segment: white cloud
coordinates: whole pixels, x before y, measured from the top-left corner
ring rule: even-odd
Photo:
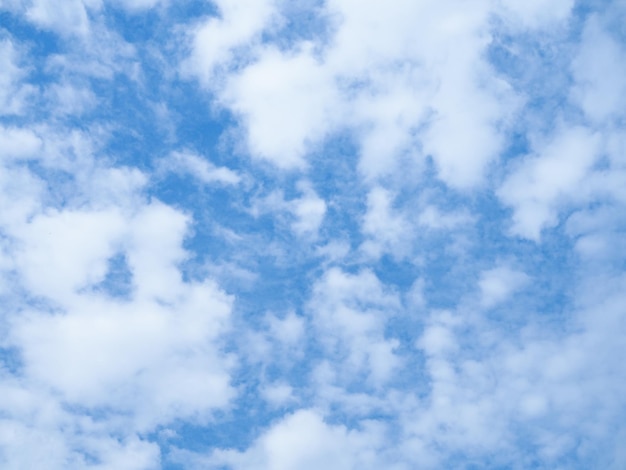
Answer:
[[[574,5],[574,0],[532,0],[508,2],[500,0],[500,6],[504,11],[506,19],[515,26],[526,28],[550,27],[556,25],[568,18]]]
[[[293,347],[297,347],[305,337],[305,325],[303,319],[292,312],[290,312],[282,318],[280,318],[273,316],[269,316],[267,320],[270,335],[273,340],[286,346]]]
[[[399,0],[381,7],[371,6],[364,8],[355,1],[335,1],[326,3],[324,16],[333,20],[330,37],[319,38],[319,43],[302,41],[287,49],[250,42],[249,62],[221,70],[217,76],[210,73],[220,63],[227,63],[232,48],[262,31],[276,28],[275,16],[259,14],[253,26],[232,27],[226,14],[223,21],[211,19],[196,32],[191,57],[185,64],[186,69],[217,94],[219,102],[236,113],[240,120],[250,155],[270,160],[281,168],[303,168],[308,152],[329,135],[347,129],[354,129],[362,146],[361,171],[371,179],[388,173],[398,156],[406,152],[419,158],[432,155],[442,179],[453,186],[469,187],[480,183],[487,165],[496,158],[501,145],[499,126],[515,107],[511,92],[504,83],[494,78],[482,57],[486,44],[490,9],[487,2],[473,2],[472,14],[432,2],[410,2]]]
[[[0,115],[8,115],[21,114],[24,112],[29,100],[35,95],[35,86],[23,82],[27,75],[28,69],[22,66],[23,58],[21,49],[15,45],[13,40],[4,37],[0,39]]]
[[[294,391],[292,387],[283,383],[279,383],[275,384],[271,384],[266,386],[261,389],[261,394],[263,398],[273,406],[276,407],[291,404],[295,399],[293,395]]]
[[[3,168],[0,172],[0,191],[3,196],[0,200],[0,225],[4,231],[8,231],[12,229],[14,225],[23,223],[24,220],[32,216],[40,211],[42,206],[41,197],[46,191],[45,183],[23,168]]]
[[[609,118],[623,115],[626,102],[626,52],[622,46],[602,28],[599,18],[594,16],[587,20],[583,34],[579,52],[572,65],[574,75],[576,83],[572,90],[573,99],[577,102],[591,119],[601,122]]]
[[[1,346],[20,355],[19,369],[8,372],[4,354],[0,360],[0,382],[7,406],[0,427],[0,446],[15,449],[0,458],[3,468],[43,467],[50,468],[159,468],[161,451],[156,443],[138,438],[138,434],[181,418],[191,422],[205,422],[216,409],[228,406],[236,392],[229,382],[234,358],[222,352],[219,343],[228,332],[233,299],[210,280],[185,281],[179,265],[188,255],[183,246],[188,227],[188,216],[154,199],[148,202],[143,194],[147,176],[134,169],[106,166],[107,159],[99,160],[99,132],[72,132],[47,125],[30,128],[0,127],[3,163],[0,169],[0,231],[2,239],[1,272],[3,279],[3,298]],[[129,295],[121,296],[105,284],[115,258],[122,256],[129,273]],[[58,182],[47,179],[47,173],[63,176]],[[95,422],[90,416],[105,410]]]
[[[142,75],[142,71],[135,47],[128,42],[115,30],[107,27],[105,19],[102,15],[93,14],[93,21],[87,23],[78,35],[62,38],[63,47],[54,53],[45,56],[45,73],[59,77],[58,86],[63,87],[69,84],[81,95],[73,97],[84,101],[89,95],[89,82],[84,81],[93,78],[108,80],[116,79],[116,74],[123,74],[131,80],[140,82]],[[76,24],[66,24],[65,21],[71,23],[71,19],[67,18],[54,27],[62,29],[61,33],[73,34]],[[95,5],[93,9],[98,10],[99,6]],[[92,8],[87,4],[88,9]]]
[[[324,220],[327,208],[326,202],[317,195],[310,182],[301,179],[296,186],[302,196],[286,201],[282,190],[276,190],[264,197],[256,198],[250,211],[253,216],[257,217],[263,214],[274,214],[279,220],[285,212],[289,215],[288,220],[292,231],[298,236],[302,237],[315,239]]]
[[[400,364],[400,358],[393,352],[398,344],[397,340],[387,337],[385,333],[385,324],[388,319],[399,306],[399,300],[395,294],[387,291],[373,273],[366,271],[356,274],[345,273],[336,268],[330,268],[314,286],[312,298],[308,308],[311,321],[318,333],[319,340],[333,360],[333,367],[337,367],[339,383],[354,380],[363,373],[371,385],[380,386],[390,379],[393,372]]]
[[[109,0],[113,3],[115,3],[124,8],[128,11],[132,13],[140,13],[163,4],[167,5],[169,2],[169,0]]]
[[[559,218],[559,211],[563,206],[576,200],[580,186],[590,172],[599,152],[599,137],[586,128],[564,128],[549,141],[535,146],[534,155],[527,156],[508,177],[498,191],[499,198],[514,209],[512,232],[517,235],[539,241],[542,229],[557,225]]]
[[[592,275],[577,290],[577,310],[568,310],[568,318],[558,331],[547,330],[544,325],[530,323],[523,331],[507,331],[483,318],[478,320],[460,312],[433,311],[417,344],[425,353],[429,392],[426,399],[407,403],[399,412],[404,419],[405,441],[407,446],[415,440],[426,446],[436,441],[435,468],[446,466],[449,454],[460,451],[469,459],[484,461],[487,455],[504,465],[514,462],[525,466],[525,459],[531,459],[524,446],[537,446],[538,454],[546,466],[555,466],[574,451],[582,461],[597,462],[596,447],[577,446],[578,435],[592,435],[601,442],[604,462],[620,462],[620,444],[607,423],[617,423],[621,398],[626,382],[619,360],[623,346],[616,343],[623,330],[624,310],[621,306],[623,279],[594,279]],[[412,448],[407,451],[407,458],[419,458]],[[518,438],[527,443],[520,448]]]
[[[46,97],[53,114],[57,116],[70,115],[80,115],[94,107],[97,103],[97,99],[94,93],[87,87],[76,85],[70,83],[52,84],[45,92]]]
[[[572,214],[568,219],[566,225],[567,233],[576,240],[575,245],[577,252],[587,260],[605,262],[610,262],[615,259],[615,253],[624,252],[622,248],[626,245],[621,232],[623,228],[621,215],[624,209],[622,205],[611,205],[607,204],[599,207],[580,210]]]
[[[453,229],[459,226],[465,225],[472,222],[472,217],[467,212],[459,211],[447,213],[442,211],[434,205],[427,205],[421,212],[417,220],[419,224],[432,229]]]
[[[85,458],[83,454],[70,448],[64,440],[64,436],[53,429],[42,431],[26,427],[15,421],[0,423],[0,445],[9,450],[0,458],[0,462],[4,468],[11,469],[44,467],[51,470],[61,470],[65,468],[108,469],[143,470],[150,468],[159,468],[160,458],[158,447],[154,444],[135,439],[128,442],[120,442],[114,439],[98,438],[86,440],[85,444],[91,444],[89,451],[90,459]]]
[[[347,257],[350,252],[350,246],[348,242],[341,240],[333,240],[327,244],[320,246],[316,249],[316,254],[319,256],[324,258],[327,262],[332,263],[338,262]]]
[[[0,155],[5,161],[13,159],[21,159],[37,157],[42,147],[42,141],[33,130],[14,127],[6,127],[0,126]]]
[[[319,197],[309,185],[305,183],[300,183],[300,189],[303,194],[300,198],[291,201],[291,210],[296,219],[292,225],[294,232],[299,235],[316,235],[323,221],[326,211],[326,204],[324,200]]]
[[[487,42],[486,32],[489,9],[486,3],[476,2],[473,14],[460,16],[452,9],[427,2],[419,5],[399,1],[380,9],[372,7],[365,9],[351,2],[330,2],[326,8],[336,20],[337,28],[331,41],[319,51],[314,45],[303,43],[286,52],[270,46],[260,46],[252,62],[232,73],[225,72],[212,88],[218,91],[221,101],[241,117],[251,155],[271,160],[279,166],[287,168],[303,165],[303,158],[310,146],[329,134],[350,126],[362,129],[358,134],[362,139],[362,172],[372,177],[388,172],[398,153],[416,145],[410,135],[417,128],[427,126],[421,140],[424,152],[433,156],[442,178],[452,186],[465,187],[479,183],[486,167],[496,156],[501,144],[500,126],[517,104],[506,84],[495,79],[480,57]],[[538,1],[523,7],[517,5],[509,6],[532,27],[545,26],[546,22],[566,19],[572,2],[551,2],[549,12],[546,3]],[[226,28],[227,21],[211,19],[206,26],[217,38],[213,41],[196,42],[192,57],[220,57],[210,52],[211,44],[230,43],[229,37],[237,28]],[[251,30],[257,32],[275,23],[258,21]],[[216,65],[212,61],[202,68],[196,67],[195,72],[201,75]],[[428,25],[415,26],[416,18],[428,18]],[[413,50],[407,50],[403,44],[413,44]]]
[[[42,295],[61,300],[79,288],[99,282],[106,273],[106,261],[116,250],[124,229],[124,220],[118,212],[71,212],[67,211],[38,215],[27,225],[15,230],[14,235],[20,240],[17,260],[24,283],[34,295]]]
[[[336,111],[329,109],[329,104],[336,100],[333,88],[328,84],[329,78],[325,70],[319,66],[307,50],[287,56],[272,47],[262,51],[258,60],[230,80],[224,92],[222,102],[243,118],[250,154],[267,159],[280,167],[287,168],[300,167],[304,164],[303,157],[308,145],[322,138],[332,123],[341,118]]]
[[[393,465],[392,459],[386,460],[378,457],[384,442],[382,428],[373,424],[365,425],[363,430],[348,430],[345,426],[326,424],[319,413],[313,410],[299,410],[278,422],[259,438],[247,452],[223,451],[216,452],[208,459],[194,459],[182,460],[192,468],[219,468],[224,465],[228,465],[235,470],[241,470],[262,468],[270,470],[303,470],[325,468],[331,470],[338,469],[365,469],[386,468],[399,470],[407,467]]]
[[[245,327],[242,325],[240,333],[240,354],[244,355],[249,362],[265,370],[271,363],[271,368],[277,368],[284,371],[290,370],[296,364],[303,359],[306,344],[309,338],[306,328],[307,325],[304,318],[290,312],[281,316],[269,313],[266,314],[259,328],[253,329],[249,326]],[[277,402],[293,398],[291,392],[286,396],[288,384],[282,382],[274,383],[268,379],[263,378],[263,393],[266,399],[271,403],[277,404]]]
[[[186,258],[187,254],[181,245],[187,230],[188,218],[171,207],[157,203],[149,205],[128,224],[131,231],[127,256],[136,286],[136,294],[138,298],[155,298],[166,302],[176,300],[184,287],[178,265]]]
[[[376,187],[369,192],[367,199],[367,211],[363,217],[362,230],[369,238],[360,248],[371,257],[378,257],[385,252],[390,252],[402,256],[408,254],[409,243],[412,236],[411,227],[404,214],[392,207],[394,197],[389,191],[380,187]]]
[[[28,250],[29,261],[19,262],[31,292],[45,295],[60,305],[61,311],[55,314],[32,310],[12,320],[12,344],[22,351],[26,375],[58,391],[68,402],[88,407],[105,406],[119,412],[130,413],[140,428],[145,429],[181,416],[195,418],[227,404],[233,394],[229,384],[229,359],[219,353],[212,343],[227,328],[231,299],[210,282],[189,284],[182,281],[176,264],[184,253],[180,247],[186,220],[165,206],[153,205],[137,216],[136,221],[126,221],[118,214],[62,214],[35,219],[33,231],[28,233],[27,243],[42,250]],[[85,289],[101,280],[106,273],[106,262],[117,249],[125,249],[132,275],[133,293],[129,301],[111,299]],[[132,229],[131,242],[115,247],[115,241],[128,228]],[[43,242],[56,244],[47,248]],[[74,241],[70,235],[81,237]]]
[[[430,356],[440,356],[450,352],[456,351],[458,347],[454,330],[455,326],[459,324],[459,320],[448,312],[443,311],[433,316],[430,324],[424,330],[417,342],[417,346]]]
[[[490,308],[506,300],[513,294],[529,282],[529,277],[524,273],[513,269],[505,265],[502,265],[482,272],[478,283],[481,294],[481,302],[484,307]]]
[[[88,15],[85,2],[81,0],[69,0],[60,4],[52,0],[35,0],[32,2],[22,2],[25,6],[25,15],[28,20],[41,27],[50,29],[61,34],[75,34],[84,35],[88,33],[90,28]]]
[[[250,41],[254,43],[258,41],[258,36],[262,31],[273,19],[276,13],[274,0],[248,0],[241,2],[231,2],[227,0],[219,0],[214,2],[220,13],[219,18],[213,17],[195,27],[189,34],[193,52],[183,66],[184,73],[197,75],[206,86],[219,86],[219,78],[215,74],[215,68],[226,65],[235,58],[234,52],[239,47],[243,48],[248,45]]]
[[[187,174],[198,179],[201,182],[208,185],[215,183],[219,183],[227,185],[236,185],[241,181],[241,177],[235,172],[225,167],[216,167],[206,159],[196,154],[189,152],[174,152],[168,157],[162,159],[159,168],[162,171],[168,171],[176,173]]]
[[[366,210],[362,217],[361,230],[366,240],[361,244],[360,249],[367,257],[374,259],[380,258],[383,254],[391,254],[394,259],[411,259],[419,249],[419,241],[423,240],[428,236],[436,236],[442,233],[458,232],[462,233],[463,229],[474,223],[474,218],[466,209],[443,210],[433,203],[428,202],[428,194],[402,202],[401,206],[396,203],[396,195],[392,190],[379,186],[374,186],[368,193]]]

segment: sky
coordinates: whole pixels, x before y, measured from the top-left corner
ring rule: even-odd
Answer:
[[[0,0],[0,465],[1,469],[196,470],[625,469],[626,460],[626,2],[622,0],[62,0]]]

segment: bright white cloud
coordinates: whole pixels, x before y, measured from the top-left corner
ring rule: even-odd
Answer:
[[[81,0],[71,0],[60,4],[50,0],[36,0],[32,2],[22,2],[25,6],[25,15],[28,20],[41,27],[51,29],[61,34],[76,34],[83,35],[89,33],[89,20],[86,5],[90,2],[84,2]]]
[[[272,384],[265,387],[261,390],[261,394],[265,400],[275,407],[287,405],[294,401],[293,392],[293,388],[287,384],[281,383],[276,384]]]
[[[179,265],[188,255],[182,245],[188,232],[188,216],[158,201],[147,201],[142,194],[147,179],[142,172],[122,167],[110,168],[93,158],[99,146],[98,136],[37,125],[36,130],[14,127],[1,127],[3,161],[0,170],[0,187],[5,208],[0,219],[2,238],[2,276],[14,290],[2,288],[1,294],[10,300],[10,308],[2,312],[2,347],[20,351],[21,362],[18,380],[8,371],[2,355],[2,384],[12,404],[0,430],[0,446],[16,449],[0,459],[6,468],[44,465],[48,468],[154,468],[160,465],[160,449],[155,443],[140,439],[137,432],[148,432],[182,417],[194,422],[207,420],[215,410],[226,407],[236,394],[230,383],[234,359],[221,352],[218,340],[228,332],[232,300],[212,280],[184,281]],[[122,259],[128,272],[128,294],[120,295],[115,286],[106,286],[116,259]],[[91,410],[105,410],[105,416],[97,424],[90,419]],[[47,172],[61,176],[54,186],[45,180]],[[233,174],[217,171],[219,176],[232,179]],[[64,207],[55,201],[62,194]]]
[[[169,156],[163,159],[161,167],[162,170],[176,173],[187,174],[198,179],[205,184],[219,183],[227,185],[233,185],[238,183],[242,180],[237,173],[225,167],[216,167],[207,160],[198,155],[188,152],[175,152]]]
[[[184,462],[192,468],[218,468],[225,463],[235,469],[267,468],[272,470],[313,469],[324,467],[330,469],[344,469],[353,468],[374,469],[381,465],[394,469],[406,468],[398,466],[388,466],[378,458],[376,451],[381,447],[382,430],[374,425],[367,426],[363,431],[350,431],[341,425],[330,425],[325,423],[319,413],[313,410],[301,410],[284,418],[258,440],[252,448],[244,453],[229,451],[217,453],[207,460],[193,460]]]
[[[363,221],[363,232],[371,238],[363,244],[362,249],[369,255],[376,257],[380,256],[384,252],[397,253],[401,255],[407,253],[408,244],[412,236],[411,227],[404,215],[392,207],[393,199],[393,195],[388,191],[382,188],[378,187],[372,190],[368,195],[367,203],[367,211],[364,216]]]
[[[35,86],[21,82],[26,78],[28,71],[21,63],[22,61],[19,49],[10,38],[2,37],[0,40],[0,115],[6,115],[19,114],[23,113],[27,105],[28,101],[35,93]]]
[[[78,289],[99,282],[106,273],[106,262],[116,250],[124,229],[124,220],[119,214],[112,211],[100,213],[84,212],[67,212],[43,214],[36,217],[30,223],[16,231],[15,235],[20,241],[17,261],[26,286],[35,294],[61,300]]]
[[[577,211],[568,218],[566,225],[568,234],[575,238],[576,242],[575,246],[579,254],[589,260],[595,260],[603,262],[610,261],[614,256],[615,252],[621,252],[621,248],[624,244],[623,236],[621,238],[622,222],[621,214],[624,207],[613,207],[607,205],[593,209]]]
[[[558,24],[568,18],[574,5],[574,0],[530,0],[522,2],[520,1],[510,2],[502,1],[500,6],[504,11],[508,20],[514,24],[518,23],[520,27],[525,28],[550,27]]]
[[[213,342],[227,329],[232,300],[211,282],[189,283],[183,281],[178,265],[187,255],[181,246],[187,229],[187,217],[158,201],[143,205],[135,212],[132,197],[120,207],[50,210],[37,214],[30,221],[9,219],[7,229],[13,240],[14,267],[29,293],[52,302],[53,311],[30,308],[11,320],[10,344],[22,350],[25,376],[55,390],[69,403],[86,407],[107,407],[115,413],[130,414],[132,425],[139,429],[148,429],[184,415],[194,420],[228,403],[235,393],[229,385],[231,360],[222,354]],[[111,259],[120,253],[126,258],[131,278],[131,295],[128,300],[116,298],[116,292],[102,292],[98,286],[107,276]],[[104,172],[110,182],[126,183],[120,174]],[[107,200],[95,184],[90,189],[101,204]],[[109,189],[124,189],[114,185]]]
[[[394,310],[399,307],[399,301],[393,292],[387,292],[373,273],[365,271],[356,275],[347,274],[333,267],[315,286],[313,297],[309,306],[312,324],[319,330],[319,340],[328,352],[338,373],[337,379],[341,382],[348,381],[351,376],[357,377],[363,373],[371,385],[380,385],[386,382],[400,362],[394,351],[398,342],[385,336],[385,323]]]
[[[615,303],[621,296],[612,286],[601,294],[610,296],[601,307],[571,313],[586,325],[581,333],[545,337],[546,333],[539,330],[527,331],[520,346],[499,340],[497,346],[492,343],[494,331],[484,331],[487,326],[483,321],[468,336],[461,333],[469,326],[466,318],[447,312],[434,312],[418,344],[426,353],[431,392],[427,402],[413,405],[413,411],[404,410],[405,429],[412,442],[430,443],[435,434],[439,445],[445,449],[441,454],[435,451],[433,468],[444,466],[448,453],[461,449],[481,461],[487,453],[507,462],[503,453],[514,451],[516,462],[523,462],[527,454],[513,444],[519,425],[534,431],[523,439],[536,446],[544,462],[556,462],[576,448],[576,435],[580,432],[596,432],[605,440],[605,462],[620,462],[617,439],[603,426],[596,427],[599,421],[612,420],[604,413],[615,406],[615,387],[621,389],[625,382],[622,375],[615,381],[606,374],[617,366],[616,358],[605,355],[607,350],[616,351],[612,333],[606,336],[606,328],[615,328],[617,318],[623,318],[623,311]],[[601,393],[608,399],[601,404],[594,399],[594,393]],[[418,458],[417,446],[406,451],[411,458]],[[608,341],[604,346],[594,343],[601,337]],[[481,355],[494,346],[497,350],[486,356]],[[583,297],[588,301],[598,293]],[[463,345],[471,337],[466,350]],[[606,386],[605,392],[595,392]]]
[[[499,266],[492,269],[484,271],[481,275],[479,282],[479,286],[481,293],[481,303],[486,307],[491,307],[508,299],[509,296],[524,286],[529,280],[528,276],[524,273],[513,269],[507,266]]]
[[[252,40],[253,44],[259,40],[258,36],[276,14],[275,2],[271,0],[236,2],[235,3],[224,0],[214,2],[219,11],[219,18],[212,17],[205,22],[200,24],[190,32],[190,36],[192,47],[192,54],[183,67],[185,72],[196,75],[208,86],[220,86],[220,79],[215,74],[215,68],[227,65],[237,57],[233,54],[238,48],[245,49]]]
[[[316,234],[322,224],[326,211],[326,202],[318,196],[312,189],[305,184],[301,184],[301,188],[303,196],[293,201],[291,205],[291,210],[296,219],[292,226],[294,231],[299,235]]]
[[[504,182],[498,193],[502,201],[514,208],[512,233],[538,241],[543,228],[555,226],[558,222],[559,209],[569,203],[574,202],[581,185],[589,174],[598,157],[599,144],[597,135],[584,128],[565,128],[550,141],[536,146],[535,155],[527,156]]]
[[[462,211],[449,213],[443,212],[434,205],[427,205],[418,217],[418,223],[432,229],[452,229],[461,225],[467,224],[472,221],[472,217],[467,213]]]
[[[288,56],[273,48],[263,50],[258,61],[243,70],[241,74],[230,80],[224,93],[224,103],[244,119],[250,154],[268,159],[280,167],[287,168],[303,166],[303,157],[308,145],[322,138],[333,121],[342,118],[328,108],[328,103],[334,101],[335,97],[333,90],[327,83],[329,79],[326,72],[318,66],[308,50]]]
[[[97,99],[95,95],[90,89],[83,87],[73,85],[68,83],[62,84],[54,84],[46,91],[47,99],[50,103],[51,108],[54,114],[61,115],[79,115],[92,109],[97,104]]]
[[[626,71],[625,67],[626,53],[623,46],[614,39],[601,27],[599,18],[593,17],[586,22],[579,53],[573,63],[573,70],[577,83],[572,92],[574,98],[585,112],[592,120],[601,122],[609,118],[623,115],[626,102]]]
[[[274,191],[264,197],[257,199],[251,209],[251,213],[256,217],[265,214],[272,214],[279,218],[284,214],[289,214],[290,226],[292,230],[297,236],[315,239],[324,220],[327,208],[326,202],[319,197],[309,182],[302,180],[296,185],[302,196],[286,201],[281,191]]]
[[[231,71],[225,69],[213,85],[207,82],[207,69],[215,68],[217,59],[198,63],[197,57],[221,57],[211,51],[211,44],[228,44],[221,49],[228,52],[235,29],[221,30],[213,18],[195,36],[191,71],[217,92],[221,103],[236,113],[241,122],[251,156],[266,158],[282,168],[302,167],[307,152],[329,135],[348,128],[358,129],[363,143],[362,172],[371,176],[385,174],[397,155],[418,144],[409,136],[419,128],[426,128],[421,150],[434,158],[443,180],[455,186],[464,187],[479,184],[487,164],[495,158],[501,145],[497,127],[513,108],[506,85],[490,76],[481,58],[486,44],[485,31],[489,10],[487,2],[475,2],[472,15],[430,2],[397,1],[382,7],[363,8],[355,2],[337,1],[326,4],[327,14],[336,19],[336,29],[322,46],[303,41],[289,51],[267,46],[258,46],[249,64]],[[253,32],[275,27],[269,15],[265,23],[256,23]],[[211,41],[204,39],[207,30],[217,36]]]
[[[191,287],[184,297],[170,308],[165,308],[153,302],[132,302],[128,304],[94,298],[76,300],[66,313],[54,315],[34,312],[15,321],[13,342],[24,351],[25,369],[28,376],[51,387],[62,394],[69,403],[89,407],[107,407],[119,413],[132,413],[132,424],[140,429],[150,429],[158,423],[166,423],[178,416],[195,417],[227,404],[233,393],[229,386],[229,375],[224,366],[227,362],[209,344],[223,329],[229,310],[228,300],[209,283]]]
[[[167,5],[169,2],[169,0],[112,0],[112,3],[119,5],[127,10],[132,13],[139,13],[145,10],[153,8],[160,5]]]
[[[4,128],[0,126],[0,155],[4,160],[31,158],[38,157],[37,153],[41,150],[42,144],[41,139],[32,130],[13,127]]]

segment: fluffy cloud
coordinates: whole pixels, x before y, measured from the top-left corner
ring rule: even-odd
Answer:
[[[621,296],[615,284],[602,291],[602,296],[608,295],[607,301],[600,306],[595,303],[596,296],[585,289],[581,299],[587,306],[576,312],[569,312],[575,325],[587,324],[580,332],[556,336],[534,328],[516,342],[499,341],[493,344],[494,327],[481,321],[470,335],[466,334],[469,318],[450,312],[433,312],[429,324],[417,344],[427,355],[427,367],[431,382],[431,392],[426,403],[415,406],[413,413],[406,410],[406,433],[426,445],[434,439],[445,449],[442,454],[435,453],[438,462],[434,467],[446,466],[452,454],[459,451],[480,460],[487,454],[502,464],[515,460],[516,464],[523,463],[528,454],[514,443],[520,438],[527,445],[536,446],[545,466],[568,461],[568,456],[576,446],[577,435],[597,432],[603,436],[603,462],[610,466],[619,466],[620,457],[616,436],[608,437],[608,429],[596,423],[606,420],[616,405],[614,394],[625,384],[621,373],[616,381],[610,378],[617,363],[604,354],[607,350],[618,351],[604,328],[620,328],[614,322],[623,317],[623,310],[615,304]],[[579,459],[594,462],[598,455],[590,449],[579,448]],[[607,387],[603,404],[598,403],[594,397],[598,387]],[[593,342],[602,336],[608,343],[601,347]]]
[[[20,55],[17,48],[12,39],[5,37],[1,37],[0,44],[0,115],[20,114],[24,111],[29,99],[35,93],[35,87],[22,81],[27,74],[28,70],[21,64]]]
[[[576,200],[580,186],[589,174],[599,154],[598,136],[586,129],[578,127],[565,129],[552,140],[540,146],[537,152],[539,155],[529,156],[507,179],[499,190],[499,194],[504,202],[514,207],[513,225],[512,229],[513,233],[535,240],[539,239],[543,227],[552,227],[558,223],[558,214],[561,207]]]
[[[369,469],[378,468],[382,464],[387,468],[398,469],[407,467],[393,465],[381,460],[375,452],[381,448],[382,429],[372,423],[361,431],[350,431],[341,425],[330,425],[324,422],[321,416],[314,410],[301,410],[284,418],[259,439],[251,449],[243,453],[229,451],[216,453],[209,459],[184,459],[185,464],[195,468],[217,468],[225,464],[234,469],[242,469],[265,468],[274,470],[303,469],[314,469],[323,466],[330,469],[362,468]]]
[[[187,255],[181,246],[187,229],[187,217],[162,203],[154,202],[132,210],[132,206],[110,207],[106,209],[50,210],[38,214],[26,223],[9,227],[14,243],[14,269],[28,293],[51,302],[50,311],[26,307],[11,321],[10,344],[22,351],[25,376],[47,385],[61,394],[68,403],[89,407],[106,407],[136,416],[139,426],[143,428],[168,421],[182,414],[197,417],[214,408],[226,405],[233,394],[229,384],[229,360],[212,344],[228,326],[231,299],[210,282],[189,283],[183,281],[178,265]],[[115,256],[122,256],[130,277],[130,299],[118,298],[118,293],[103,286]],[[130,397],[137,397],[139,401],[129,402]]]
[[[370,240],[366,241],[363,246],[363,250],[367,253],[374,256],[379,256],[385,251],[396,252],[406,255],[411,235],[410,225],[403,214],[399,213],[392,207],[393,195],[383,188],[377,187],[372,190],[368,195],[367,211],[364,216],[363,225],[363,232],[369,236]]]
[[[33,128],[1,127],[2,150],[1,187],[5,209],[1,218],[3,299],[1,350],[1,382],[7,399],[0,437],[1,447],[16,449],[1,456],[6,468],[45,465],[50,468],[154,468],[160,465],[160,448],[138,436],[180,418],[200,423],[229,404],[236,393],[230,382],[234,358],[222,352],[219,342],[229,330],[233,299],[209,279],[184,280],[180,264],[189,257],[183,245],[189,230],[189,216],[163,203],[143,197],[147,177],[137,170],[111,167],[94,157],[101,150],[96,136],[36,124]],[[13,368],[8,351],[19,356],[19,369]],[[231,180],[234,174],[217,170],[217,176]],[[30,447],[38,448],[37,453],[24,450]]]
[[[219,79],[215,75],[215,68],[227,65],[236,58],[233,52],[239,48],[245,49],[250,42],[257,42],[260,34],[268,22],[270,22],[276,13],[275,1],[269,0],[231,3],[226,1],[214,2],[219,11],[219,18],[211,17],[206,22],[196,26],[190,35],[192,47],[191,55],[185,64],[184,69],[187,73],[197,75],[206,85],[213,86],[215,79],[219,85]]]
[[[251,213],[257,217],[263,214],[275,214],[279,216],[284,213],[289,214],[289,225],[292,231],[298,236],[308,238],[315,238],[324,220],[327,208],[326,202],[318,196],[309,182],[304,180],[298,182],[297,187],[302,196],[286,201],[281,191],[274,191],[264,197],[257,199],[251,209]]]
[[[38,26],[51,29],[63,34],[73,33],[81,35],[87,34],[89,30],[89,20],[86,8],[86,4],[93,3],[80,0],[74,0],[67,2],[60,6],[54,2],[47,0],[38,0],[29,4],[26,2],[22,2],[25,7],[25,15],[28,20],[34,23]]]
[[[572,92],[574,98],[589,117],[595,121],[603,121],[609,118],[622,115],[626,98],[626,82],[623,68],[625,53],[622,45],[617,41],[599,24],[601,20],[596,17],[591,17],[586,23],[579,52],[573,63],[573,70],[577,83]]]
[[[489,9],[486,2],[475,2],[472,16],[429,1],[420,3],[398,1],[381,8],[362,8],[354,2],[328,2],[325,14],[336,19],[333,33],[320,44],[302,40],[287,50],[260,44],[250,52],[250,63],[234,70],[226,68],[213,83],[206,81],[207,70],[216,69],[219,56],[210,49],[223,42],[222,51],[235,50],[237,42],[229,38],[237,29],[227,28],[229,19],[225,14],[221,21],[211,19],[194,36],[192,72],[204,80],[206,85],[217,92],[221,102],[240,117],[251,155],[268,159],[280,167],[290,168],[303,165],[306,154],[328,135],[350,128],[356,130],[362,144],[362,172],[371,176],[385,174],[395,158],[409,150],[433,157],[439,169],[441,178],[453,185],[463,187],[480,182],[487,163],[496,157],[501,144],[497,128],[513,106],[505,84],[492,78],[480,56],[486,44],[486,32]],[[277,24],[260,14],[252,31],[273,30]],[[420,146],[410,135],[420,128],[424,129]],[[206,38],[208,32],[217,37],[212,40]],[[456,139],[446,138],[455,133]],[[198,57],[212,58],[200,61]]]
[[[481,302],[484,306],[489,307],[493,306],[507,299],[512,294],[521,288],[529,281],[528,277],[525,273],[514,270],[506,266],[500,266],[483,272],[480,278],[479,283],[481,294]]]
[[[314,295],[309,308],[311,312],[311,322],[319,331],[320,342],[328,351],[329,357],[334,359],[331,367],[337,367],[337,381],[343,382],[353,374],[355,378],[362,376],[373,385],[381,385],[390,378],[400,359],[393,353],[398,341],[385,336],[385,322],[399,304],[397,297],[392,293],[385,290],[373,273],[365,271],[355,275],[344,273],[337,269],[330,269],[314,287]]]

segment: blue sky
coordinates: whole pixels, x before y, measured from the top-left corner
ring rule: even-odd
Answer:
[[[626,131],[626,5],[623,1],[525,0],[394,0],[382,3],[347,0],[189,0],[0,0],[0,467],[8,469],[226,469],[239,470],[511,468],[564,469],[625,468],[626,355]]]

